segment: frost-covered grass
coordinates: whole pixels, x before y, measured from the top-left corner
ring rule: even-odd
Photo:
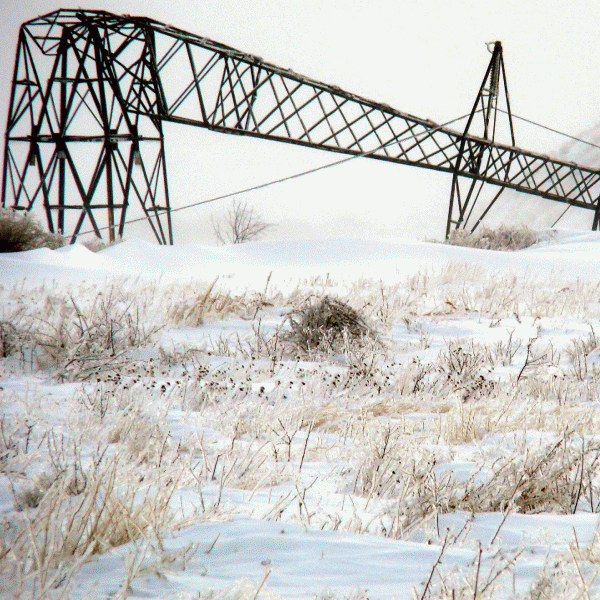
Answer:
[[[499,251],[512,251],[528,248],[540,241],[540,235],[523,225],[518,227],[503,226],[493,229],[483,226],[473,232],[469,232],[465,230],[455,230],[451,231],[446,243],[453,245],[465,246],[475,248]]]
[[[232,278],[176,280],[117,278],[59,285],[47,282],[8,284],[2,290],[0,324],[0,595],[7,598],[135,597],[252,599],[257,598],[576,598],[595,597],[600,550],[596,514],[600,509],[599,366],[600,297],[597,281],[552,276],[541,282],[532,275],[490,274],[483,265],[454,263],[384,280],[316,275],[283,283],[270,276],[252,288],[241,289]],[[324,332],[332,323],[341,328],[333,343],[301,345]],[[327,319],[301,318],[306,308],[322,306]]]

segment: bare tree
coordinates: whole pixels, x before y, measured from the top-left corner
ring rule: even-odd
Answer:
[[[266,222],[262,218],[253,208],[248,206],[247,202],[234,200],[231,208],[228,212],[223,222],[219,223],[213,222],[213,230],[215,235],[220,242],[224,244],[238,244],[258,239],[265,231],[274,225]]]

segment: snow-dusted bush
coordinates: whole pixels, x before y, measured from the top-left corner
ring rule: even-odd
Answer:
[[[98,237],[94,237],[89,239],[78,242],[86,248],[92,252],[99,252],[107,248],[112,247],[121,243],[125,240],[120,237],[112,241],[107,241]]]
[[[65,239],[60,235],[51,233],[43,229],[40,224],[27,214],[20,214],[12,210],[2,208],[0,211],[0,252],[6,253],[11,252],[17,252],[46,247],[52,249],[60,248],[66,244]]]
[[[452,230],[446,241],[449,244],[469,247],[481,249],[507,251],[524,249],[533,245],[539,241],[539,235],[524,225],[522,226],[513,227],[501,226],[496,229],[491,229],[484,226],[475,230],[475,232],[471,232],[464,230]]]
[[[289,313],[285,321],[288,329],[282,332],[282,340],[290,354],[298,356],[313,356],[319,353],[328,354],[339,354],[343,352],[345,344],[361,344],[366,339],[376,339],[377,335],[358,311],[342,301],[327,296],[317,301],[309,301],[299,308]]]

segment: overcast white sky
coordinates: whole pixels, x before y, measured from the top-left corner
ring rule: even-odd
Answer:
[[[87,1],[3,0],[0,4],[0,124],[4,132],[19,23],[59,8],[105,9],[112,12],[144,15],[227,44],[281,66],[405,111],[441,123],[469,112],[490,58],[484,42],[502,40],[512,112],[574,135],[593,136],[600,119],[600,35],[600,4],[597,0],[545,1],[471,0],[372,0],[368,1],[284,0]],[[352,235],[398,235],[423,238],[443,235],[450,187],[449,175],[361,158],[339,167],[242,197],[278,226],[270,232],[273,238]],[[215,134],[203,130],[169,126],[165,130],[171,196],[173,207],[240,189],[338,159],[337,155],[268,142]],[[565,206],[522,197],[502,204],[496,215],[548,227]],[[210,216],[227,207],[226,203],[178,213],[174,218],[176,242],[211,241]],[[516,122],[517,146],[557,157],[564,140]],[[588,227],[592,214],[571,215],[561,224]],[[582,164],[600,163],[594,155],[575,153]],[[125,237],[144,236],[144,229],[130,228]]]

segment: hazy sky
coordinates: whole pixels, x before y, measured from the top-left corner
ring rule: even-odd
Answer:
[[[1,51],[0,122],[4,132],[19,23],[59,8],[87,8],[147,16],[260,56],[265,60],[440,124],[470,111],[490,57],[485,42],[502,40],[512,112],[571,134],[593,138],[600,116],[598,101],[600,94],[600,3],[596,0],[544,1],[472,0],[371,0],[367,1],[283,0],[89,1],[3,0],[0,4]],[[450,175],[360,158],[341,166],[241,197],[277,225],[268,237],[278,238],[353,235],[398,235],[423,238],[443,235],[450,187]],[[165,130],[170,190],[174,207],[234,191],[339,159],[338,155],[269,142],[216,134],[203,130],[170,125]],[[539,226],[549,226],[565,206],[521,196],[501,204],[495,218],[508,217]],[[174,214],[176,241],[212,241],[210,219],[229,206],[226,202]],[[517,146],[558,157],[565,140],[516,122]],[[572,211],[562,224],[588,227],[592,214]],[[576,150],[570,155],[584,164],[599,164],[598,155]],[[147,229],[131,228],[125,234],[147,237]]]

